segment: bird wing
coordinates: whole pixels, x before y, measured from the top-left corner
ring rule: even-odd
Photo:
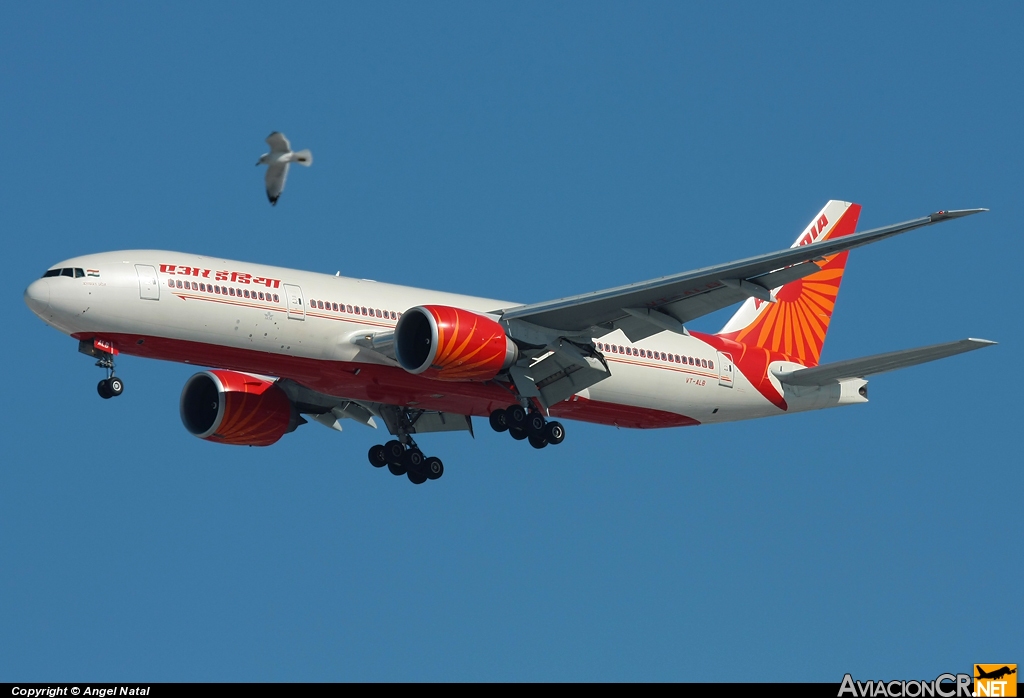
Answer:
[[[289,166],[287,163],[274,163],[269,166],[265,178],[267,197],[271,204],[275,205],[284,188],[288,172]]]
[[[287,152],[291,151],[290,143],[283,133],[274,131],[266,139],[267,144],[270,146],[272,153]]]

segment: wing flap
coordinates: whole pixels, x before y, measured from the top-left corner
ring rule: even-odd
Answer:
[[[826,364],[812,368],[800,369],[793,371],[773,371],[774,375],[783,383],[796,386],[821,386],[836,383],[846,379],[859,378],[933,361],[997,344],[989,340],[968,338],[958,341],[898,351]]]

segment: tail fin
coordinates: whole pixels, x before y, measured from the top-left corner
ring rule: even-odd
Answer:
[[[291,160],[308,167],[312,164],[313,160],[311,151],[308,149],[307,149],[293,153]]]
[[[820,271],[772,290],[777,302],[770,303],[754,298],[747,299],[718,335],[744,344],[764,348],[771,352],[784,354],[807,367],[817,366],[849,253],[844,251],[819,262]],[[851,234],[855,231],[861,208],[858,204],[832,200],[828,202],[811,223],[799,236],[793,247]]]

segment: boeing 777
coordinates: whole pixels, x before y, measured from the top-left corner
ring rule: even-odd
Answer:
[[[125,386],[114,370],[118,353],[213,367],[187,379],[180,397],[180,416],[187,430],[201,439],[225,444],[268,446],[310,419],[341,432],[344,419],[376,428],[379,419],[394,438],[369,450],[369,462],[419,484],[443,475],[441,459],[424,456],[413,437],[430,432],[473,430],[472,417],[488,417],[491,427],[538,448],[562,443],[566,430],[555,418],[635,428],[691,426],[769,416],[867,402],[867,376],[989,346],[993,341],[970,339],[827,364],[818,363],[850,249],[986,209],[946,211],[857,234],[860,205],[830,200],[788,249],[706,268],[546,302],[522,304],[168,251],[136,250],[87,255],[58,263],[25,290],[26,304],[48,324],[72,337],[108,374],[97,387],[103,399],[120,395]],[[742,305],[718,334],[687,330],[692,320],[737,303]]]

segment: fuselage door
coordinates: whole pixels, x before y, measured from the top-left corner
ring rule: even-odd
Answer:
[[[731,356],[722,352],[718,352],[719,366],[719,385],[732,388],[734,386],[735,370]]]
[[[304,320],[305,314],[303,296],[301,290],[298,286],[289,284],[283,284],[284,292],[287,301],[288,315],[288,319]]]
[[[135,264],[138,276],[140,288],[140,298],[148,300],[159,300],[160,294],[159,280],[155,268],[149,265]]]

